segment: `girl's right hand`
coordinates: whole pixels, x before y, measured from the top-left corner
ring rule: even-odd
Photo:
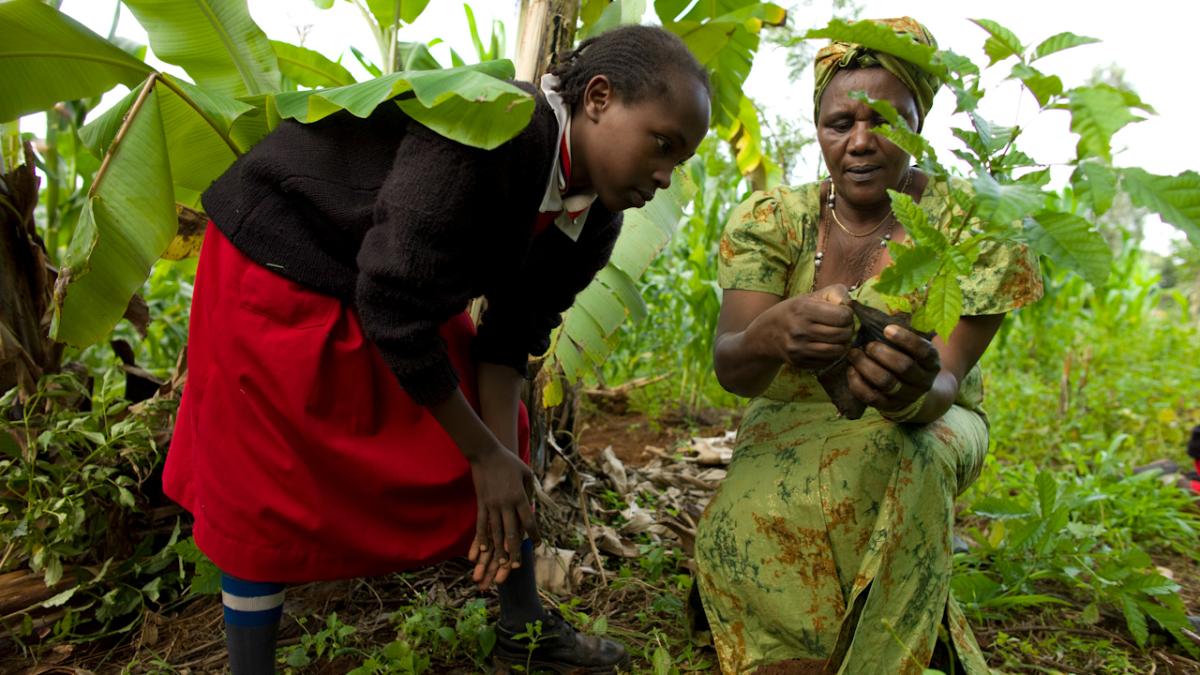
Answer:
[[[469,462],[477,498],[478,509],[476,535],[467,557],[476,564],[472,578],[485,591],[492,583],[503,583],[512,569],[521,566],[521,545],[527,534],[537,545],[539,536],[531,505],[533,490],[533,473],[526,464],[514,453],[499,445],[494,448],[480,452]]]
[[[808,294],[780,301],[761,315],[756,323],[762,324],[768,352],[784,362],[803,370],[821,370],[848,353],[853,336],[853,312],[848,305],[849,297],[846,286],[835,284]]]

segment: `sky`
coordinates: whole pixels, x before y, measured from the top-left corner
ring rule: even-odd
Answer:
[[[1099,43],[1052,55],[1039,62],[1043,71],[1059,75],[1068,87],[1085,81],[1096,68],[1118,64],[1133,89],[1158,113],[1119,132],[1114,139],[1115,165],[1140,166],[1154,173],[1173,173],[1200,168],[1200,139],[1190,127],[1190,108],[1196,100],[1194,71],[1185,69],[1195,59],[1189,48],[1197,39],[1191,17],[1200,17],[1200,11],[1171,0],[1140,0],[1136,2],[1079,2],[1075,0],[913,0],[907,3],[878,0],[857,0],[863,18],[911,15],[926,25],[942,46],[986,64],[982,48],[986,33],[968,19],[988,18],[1012,30],[1028,46],[1063,30],[1100,39]],[[348,0],[338,0],[330,10],[319,10],[311,0],[249,0],[250,13],[270,38],[302,44],[344,64],[360,80],[368,76],[348,50],[352,44],[374,61],[379,55],[366,21]],[[1076,137],[1070,133],[1068,113],[1057,111],[1039,114],[1034,98],[1014,83],[1003,81],[1009,66],[1001,63],[989,79],[981,114],[994,123],[1025,128],[1019,145],[1037,160],[1054,165],[1073,158]],[[811,124],[812,72],[790,82],[784,50],[765,47],[759,53],[745,89],[768,116],[792,117]],[[426,41],[439,37],[447,43],[434,49],[434,55],[448,63],[448,44],[470,61],[475,57],[462,4],[457,0],[433,0],[424,13],[401,33],[401,40]],[[925,135],[944,158],[961,143],[951,136],[950,128],[969,124],[962,116],[952,116],[953,97],[943,91],[925,123]],[[517,0],[475,0],[471,5],[485,42],[494,20],[504,24],[510,58],[517,42]],[[117,0],[64,0],[60,9],[102,35],[108,32]],[[783,1],[793,25],[800,29],[823,26],[832,14],[830,0]],[[1148,220],[1144,247],[1162,253],[1182,234],[1153,217]],[[808,181],[817,175],[820,151],[810,145],[796,164],[795,176]],[[116,34],[146,44],[146,34],[128,11],[123,9]],[[33,117],[22,122],[22,130],[37,132],[41,120]],[[150,63],[168,72],[179,71],[150,57]],[[115,101],[125,92],[122,88],[105,99]],[[1055,171],[1064,178],[1068,169]]]

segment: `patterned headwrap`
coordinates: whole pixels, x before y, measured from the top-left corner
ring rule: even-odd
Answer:
[[[819,107],[822,95],[837,72],[849,66],[860,68],[880,66],[897,77],[912,93],[919,112],[917,131],[921,129],[925,117],[932,105],[934,96],[941,83],[937,77],[909,62],[886,53],[873,50],[858,44],[834,41],[817,53],[815,60],[814,123],[819,116]],[[872,22],[891,27],[898,35],[907,35],[918,43],[936,48],[937,44],[931,33],[920,23],[909,17],[890,19],[876,19]]]

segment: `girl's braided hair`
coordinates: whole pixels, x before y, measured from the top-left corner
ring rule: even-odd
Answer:
[[[564,103],[572,109],[582,98],[587,85],[595,75],[605,75],[611,83],[617,96],[625,102],[630,103],[667,92],[674,76],[681,75],[695,77],[711,95],[711,89],[707,72],[678,36],[662,28],[627,24],[583,41],[576,49],[561,54],[549,71],[560,79],[557,89]]]

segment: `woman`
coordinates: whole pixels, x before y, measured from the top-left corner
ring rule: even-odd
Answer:
[[[988,442],[978,361],[1002,322],[1004,313],[1040,298],[1041,284],[1036,265],[1022,247],[997,245],[984,250],[971,274],[960,279],[964,293],[962,319],[948,340],[927,340],[907,329],[888,328],[887,340],[852,349],[853,319],[847,298],[886,310],[872,282],[889,260],[886,241],[904,241],[905,233],[892,214],[888,188],[910,194],[943,228],[949,223],[946,189],[911,166],[905,152],[871,130],[884,121],[867,105],[850,97],[856,90],[892,104],[918,132],[940,82],[910,63],[857,45],[834,42],[816,56],[816,131],[830,178],[818,184],[754,194],[733,213],[720,245],[720,283],[725,290],[714,353],[717,378],[731,392],[753,398],[742,422],[730,471],[700,523],[696,551],[701,591],[724,672],[921,673],[933,656],[939,625],[947,624],[951,649],[968,672],[986,672],[986,666],[961,613],[949,593],[954,498],[972,482],[982,466]],[[845,355],[849,359],[849,390],[870,408],[860,420],[840,419],[815,374]],[[904,18],[880,22],[924,45],[936,43],[917,21]]]

